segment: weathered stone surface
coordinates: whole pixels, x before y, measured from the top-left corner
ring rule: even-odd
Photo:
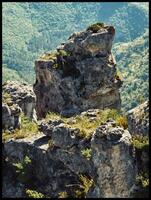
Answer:
[[[20,113],[21,115],[21,109],[17,104],[11,105],[13,106],[9,106],[6,104],[2,104],[2,128],[5,129],[9,129],[20,128],[21,122]]]
[[[114,38],[115,32],[114,27],[110,26],[105,26],[96,33],[94,33],[90,30],[85,31],[77,33],[75,33],[69,38],[67,42],[63,44],[57,49],[58,55],[51,57],[51,54],[47,54],[35,61],[36,81],[34,85],[34,90],[37,97],[37,101],[36,106],[37,114],[39,118],[45,117],[46,113],[50,111],[59,112],[63,115],[69,117],[82,111],[87,110],[91,108],[98,108],[103,109],[107,107],[120,109],[121,102],[120,98],[119,89],[122,85],[122,81],[116,75],[116,63],[114,58],[111,52],[112,42]],[[66,55],[61,55],[61,51],[65,52]]]
[[[37,120],[36,112],[35,111],[36,97],[33,91],[32,86],[30,86],[24,83],[23,84],[16,81],[6,81],[8,82],[4,83],[2,89],[3,89],[3,93],[5,93],[9,94],[11,98],[11,102],[8,103],[12,105],[16,104],[20,107],[26,116],[30,119]]]
[[[98,197],[109,198],[130,197],[131,190],[135,182],[135,168],[134,161],[132,155],[130,142],[131,136],[128,131],[123,129],[119,127],[113,127],[109,121],[106,125],[102,125],[97,128],[93,136],[91,141],[92,153],[92,160],[97,170],[97,175],[95,192],[97,199]]]
[[[131,134],[133,135],[137,134],[145,136],[148,136],[149,132],[149,101],[147,101],[142,104],[127,112],[128,126],[128,128]]]
[[[30,170],[34,173],[35,180],[34,184],[37,185],[35,189],[43,193],[45,193],[49,196],[54,197],[58,197],[58,192],[66,191],[72,196],[74,191],[72,186],[80,184],[79,179],[79,174],[87,174],[94,175],[94,169],[92,161],[88,160],[84,157],[82,155],[79,149],[75,147],[69,148],[68,150],[64,149],[65,145],[62,145],[62,147],[57,147],[50,148],[47,142],[51,139],[42,133],[40,133],[35,136],[17,140],[13,140],[8,142],[4,144],[4,154],[7,158],[10,163],[14,163],[21,162],[27,155],[32,161],[33,167],[34,168]],[[7,191],[4,186],[4,192],[3,190],[4,197],[7,197],[9,190]],[[71,193],[72,190],[72,195]]]

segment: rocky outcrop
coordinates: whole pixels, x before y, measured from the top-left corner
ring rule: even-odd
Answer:
[[[8,129],[12,130],[10,129],[20,128],[21,124],[21,120],[20,116],[21,112],[21,108],[16,104],[11,105],[13,106],[9,106],[6,104],[2,104],[2,128],[4,129]]]
[[[136,134],[144,136],[148,136],[149,132],[149,101],[147,101],[142,104],[127,112],[128,126],[128,128],[130,132],[132,135],[136,135]]]
[[[120,109],[121,102],[120,98],[119,89],[122,84],[122,82],[116,72],[116,63],[113,55],[111,52],[112,43],[115,33],[114,27],[104,25],[98,30],[94,32],[91,28],[81,32],[75,33],[69,37],[68,41],[57,48],[57,52],[53,54],[53,52],[45,54],[35,61],[36,81],[34,85],[34,89],[37,99],[36,108],[37,114],[39,118],[45,117],[48,111],[58,112],[65,116],[71,116],[79,112],[92,108],[98,108],[102,109],[107,107]]]
[[[131,136],[129,132],[119,127],[115,127],[115,122],[109,119],[108,123],[105,123],[97,128],[92,138],[91,145],[93,152],[92,158],[94,165],[97,170],[97,175],[96,186],[97,197],[110,198],[130,197],[130,194],[134,185],[136,171],[134,161],[132,154],[131,140]]]
[[[20,115],[18,115],[18,109],[19,111],[19,112],[23,112],[29,119],[34,120],[36,121],[37,119],[35,108],[36,101],[36,97],[33,91],[32,86],[30,86],[24,83],[20,83],[16,81],[6,81],[8,82],[4,83],[2,88],[3,92],[2,96],[4,105],[3,106],[3,122],[4,126],[11,126],[16,127],[19,125],[16,125],[20,119],[16,117]]]
[[[17,140],[10,140],[4,144],[4,155],[8,163],[13,163],[22,162],[26,155],[32,160],[32,178],[29,179],[34,181],[34,186],[38,192],[45,194],[47,196],[58,197],[59,192],[66,191],[69,197],[74,197],[78,194],[82,194],[78,191],[87,191],[87,194],[83,193],[83,197],[91,197],[95,198],[106,197],[130,197],[130,191],[134,183],[135,171],[131,149],[130,141],[131,137],[128,131],[121,128],[116,125],[115,121],[110,120],[98,127],[91,138],[89,139],[79,137],[79,132],[80,130],[67,127],[66,123],[61,120],[51,120],[47,122],[42,121],[38,128],[41,132],[34,136]],[[88,182],[81,187],[80,176],[86,177],[86,181],[93,180],[93,184],[88,185]],[[92,150],[92,155],[88,158],[81,152],[86,149]],[[87,114],[91,117],[95,117],[95,112],[90,111],[82,114]],[[6,197],[8,193],[7,194],[6,186],[2,196]],[[25,183],[27,189],[29,186],[29,182]],[[6,185],[7,181],[4,181],[3,185]],[[86,189],[82,190],[83,187],[89,187]],[[14,193],[14,184],[12,187]],[[16,192],[20,191],[18,188]]]

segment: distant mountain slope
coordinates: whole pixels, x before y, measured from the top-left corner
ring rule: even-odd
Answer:
[[[124,79],[124,83],[121,90],[122,103],[124,108],[124,110],[128,110],[136,106],[141,103],[145,100],[148,100],[149,92],[149,36],[148,29],[142,36],[136,39],[132,42],[124,43],[118,43],[114,45],[114,53],[116,56],[117,63],[117,67],[122,75]]]
[[[2,81],[3,83],[9,80],[15,80],[21,82],[25,82],[23,78],[21,78],[16,70],[11,69],[4,65],[3,66]]]

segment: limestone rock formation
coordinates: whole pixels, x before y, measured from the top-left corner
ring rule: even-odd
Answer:
[[[11,109],[15,107],[16,104],[21,110],[29,119],[34,120],[36,121],[37,119],[35,108],[36,101],[36,97],[33,91],[32,86],[30,86],[24,83],[20,83],[16,81],[7,81],[7,82],[3,84],[2,91],[3,89],[3,95],[2,93],[4,103],[7,104],[7,108]],[[3,118],[5,118],[5,112],[3,109]],[[15,117],[16,115],[11,112],[11,116],[13,116]],[[2,122],[5,123],[5,120]],[[4,108],[6,111],[5,107]]]
[[[135,182],[135,177],[136,171],[135,166],[134,159],[132,155],[131,141],[131,136],[129,132],[119,127],[115,127],[114,121],[110,120],[106,123],[105,123],[97,128],[93,136],[91,141],[91,145],[93,152],[92,159],[95,167],[97,171],[96,189],[97,197],[110,198],[130,197],[131,192]]]
[[[148,136],[149,132],[149,101],[147,101],[145,102],[131,110],[127,112],[128,126],[128,128],[131,134],[134,135],[136,134],[146,136],[144,135]]]
[[[15,140],[11,140],[5,143],[3,153],[8,163],[15,163],[22,162],[27,155],[31,159],[32,163],[30,171],[28,171],[28,175],[32,176],[31,181],[34,180],[34,186],[38,192],[40,192],[52,198],[57,197],[59,192],[66,191],[69,197],[75,197],[78,191],[83,187],[88,187],[86,186],[81,186],[80,176],[87,177],[87,181],[93,180],[92,182],[86,190],[87,194],[83,193],[83,197],[91,197],[95,198],[106,197],[130,197],[130,190],[134,183],[135,169],[131,152],[130,139],[131,137],[128,131],[116,126],[116,123],[112,120],[107,121],[104,125],[99,126],[94,133],[92,138],[88,140],[78,137],[78,130],[71,128],[67,128],[65,123],[61,121],[52,120],[47,122],[42,122],[39,126],[41,133],[27,138]],[[23,186],[16,188],[16,194],[14,190],[14,184],[11,191],[11,184],[9,190],[3,187],[3,196],[6,197],[13,191],[16,195],[22,191]],[[92,156],[88,159],[82,154],[82,150],[87,149],[85,148],[92,149]],[[5,187],[8,181],[5,175],[3,186],[4,185]],[[24,189],[28,187],[29,182],[25,182]],[[92,111],[86,114],[92,115]],[[93,117],[95,112],[93,110]]]
[[[49,53],[45,54],[35,61],[36,81],[34,85],[34,90],[37,98],[36,109],[38,117],[41,118],[45,117],[48,111],[58,112],[65,116],[71,116],[76,113],[84,111],[91,108],[98,108],[102,109],[107,107],[119,109],[121,104],[119,89],[122,85],[122,81],[116,73],[116,63],[114,57],[111,52],[111,48],[115,33],[114,27],[103,25],[97,32],[90,29],[76,33],[69,37],[68,41],[57,48],[57,53]]]
[[[5,129],[11,129],[20,128],[21,122],[20,113],[21,115],[21,108],[16,104],[11,105],[13,106],[9,106],[6,104],[2,104],[2,128]]]

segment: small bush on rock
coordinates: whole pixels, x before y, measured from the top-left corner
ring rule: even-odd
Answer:
[[[44,198],[44,195],[41,193],[34,190],[26,189],[26,191],[25,192],[27,197],[30,198]]]
[[[87,30],[91,30],[95,33],[100,30],[100,29],[104,27],[104,23],[100,22],[93,24],[88,27]]]
[[[68,196],[67,192],[65,191],[61,192],[58,193],[58,198],[67,198]]]
[[[30,180],[30,176],[31,164],[32,163],[31,159],[27,156],[25,156],[25,157],[21,162],[15,163],[12,165],[16,168],[16,172],[18,175],[18,177],[17,177],[19,181],[23,182],[21,183],[26,183]]]
[[[132,137],[132,145],[137,149],[143,149],[148,148],[149,144],[149,138],[146,136],[138,135],[136,135]]]
[[[116,121],[118,125],[124,128],[125,129],[129,128],[128,127],[128,125],[127,118],[124,116],[119,116]]]
[[[93,183],[93,179],[89,178],[88,177],[84,175],[80,175],[79,179],[80,179],[81,184],[79,186],[79,190],[78,188],[75,192],[76,198],[82,198],[82,197],[86,198],[86,196],[90,188],[92,187]]]
[[[81,154],[85,157],[86,157],[86,159],[90,160],[90,159],[92,155],[92,149],[88,148],[81,150]]]

